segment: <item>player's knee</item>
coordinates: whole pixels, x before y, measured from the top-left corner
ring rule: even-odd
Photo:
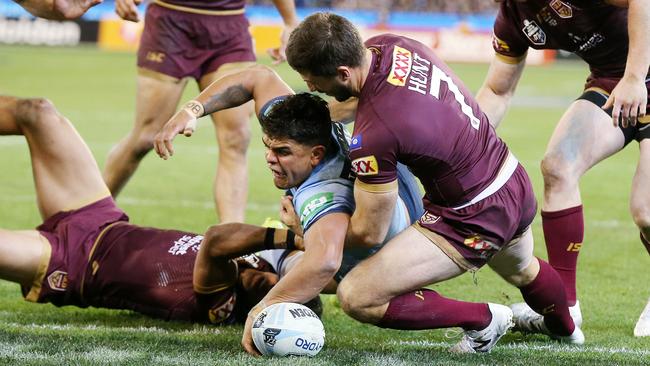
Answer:
[[[17,102],[16,117],[17,122],[23,127],[37,128],[53,121],[61,121],[63,120],[52,102],[44,98],[33,98],[29,99],[22,99]]]
[[[631,205],[631,213],[634,221],[641,231],[646,232],[650,232],[650,208],[646,205]]]
[[[358,288],[354,281],[348,279],[348,277],[345,277],[338,286],[337,291],[337,297],[344,312],[351,317],[359,321],[367,323],[375,323],[379,320],[375,318],[371,310],[372,308],[371,304],[365,300],[362,292]]]
[[[576,177],[570,164],[566,160],[562,154],[558,153],[547,153],[542,160],[541,165],[541,170],[546,188],[552,188],[559,187],[570,184]]]
[[[250,130],[247,125],[224,131],[225,130],[220,131],[219,152],[220,157],[235,159],[240,158],[245,158],[246,152],[249,145],[250,144],[251,134]]]

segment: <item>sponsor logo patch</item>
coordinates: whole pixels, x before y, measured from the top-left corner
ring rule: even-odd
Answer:
[[[209,320],[211,324],[220,324],[227,320],[231,315],[235,307],[236,301],[236,296],[234,293],[225,303],[215,307],[209,309],[208,314]]]
[[[350,150],[354,150],[358,149],[362,147],[362,136],[360,133],[359,135],[353,136],[351,140],[350,146]]]
[[[352,161],[352,170],[359,176],[375,175],[379,173],[377,161],[373,154],[369,156],[367,156],[360,158],[356,159]]]
[[[481,237],[481,236],[476,234],[469,237],[464,240],[464,245],[470,248],[480,252],[483,257],[487,256],[489,252],[493,250],[498,249],[497,246]]]
[[[48,283],[49,287],[53,290],[60,291],[66,291],[68,284],[68,273],[58,270],[51,273],[47,278]]]
[[[146,59],[149,61],[157,63],[161,63],[163,62],[166,55],[164,53],[160,52],[149,51],[148,53],[147,51]]]
[[[391,70],[387,79],[387,82],[393,85],[398,86],[404,86],[407,78],[411,70],[412,62],[412,54],[409,50],[402,48],[398,46],[394,46],[393,55],[393,61],[392,65]]]
[[[572,9],[570,5],[565,3],[560,0],[552,0],[550,4],[550,6],[558,15],[559,16],[564,19],[572,18]]]
[[[314,217],[317,213],[321,211],[320,209],[329,205],[329,203],[333,202],[333,193],[329,192],[325,192],[323,193],[319,193],[307,199],[300,209],[300,220],[303,225]]]
[[[534,20],[524,20],[524,26],[522,30],[527,37],[533,44],[538,45],[544,45],[546,42],[546,35],[544,31],[540,28]]]
[[[493,45],[493,47],[497,52],[502,53],[506,53],[510,52],[510,48],[508,44],[504,41],[493,35],[492,41]]]

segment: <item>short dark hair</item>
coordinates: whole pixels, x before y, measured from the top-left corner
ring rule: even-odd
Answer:
[[[365,48],[361,37],[357,29],[350,21],[343,17],[332,13],[320,12],[308,17],[294,29],[290,36],[286,52],[288,62],[291,67],[299,72],[307,72],[314,76],[320,76],[331,77],[336,75],[337,67],[342,66],[356,67],[362,64]]]
[[[310,146],[323,145],[328,149],[332,141],[332,123],[327,102],[315,95],[308,93],[300,93],[298,94],[289,96],[282,101],[274,105],[264,116],[260,118],[260,123],[264,134],[273,139],[291,139],[301,144]]]

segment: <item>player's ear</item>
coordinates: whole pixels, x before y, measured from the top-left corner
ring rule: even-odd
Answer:
[[[320,162],[324,160],[326,154],[326,150],[324,146],[322,145],[317,145],[313,147],[312,146],[311,155],[311,164],[313,167],[317,166]]]
[[[351,71],[349,67],[345,66],[341,66],[337,67],[337,75],[338,79],[342,82],[347,82],[351,77]]]

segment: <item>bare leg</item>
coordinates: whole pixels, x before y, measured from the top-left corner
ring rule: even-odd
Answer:
[[[248,188],[247,151],[250,141],[251,132],[249,122],[255,106],[250,102],[238,107],[222,111],[212,114],[219,150],[218,163],[214,185],[214,194],[217,213],[221,222],[243,222],[245,218],[245,212]],[[236,71],[251,65],[253,63],[232,63],[224,65],[215,72],[204,76],[199,83],[201,90],[206,89],[211,83],[229,72]]]
[[[102,179],[97,165],[89,149],[68,119],[61,115],[51,103],[44,99],[19,99],[11,97],[0,97],[0,134],[23,134],[27,140],[30,152],[38,205],[41,215],[45,219],[58,212],[76,209],[111,195]]]
[[[160,128],[171,118],[175,111],[183,90],[187,82],[186,80],[179,80],[160,74],[147,74],[138,75],[137,80],[136,115],[135,123],[132,130],[112,149],[107,158],[103,174],[104,179],[113,195],[117,196],[127,183],[137,168],[140,162],[153,147],[153,138]]]
[[[25,286],[30,286],[37,274],[45,246],[49,246],[45,238],[41,236],[36,230],[22,231],[10,231],[0,229],[0,278],[6,280],[18,283]]]
[[[650,152],[650,139],[645,139],[640,142],[640,156],[636,172],[632,184],[630,203],[630,208],[634,221],[639,228],[646,241],[650,241]]]

